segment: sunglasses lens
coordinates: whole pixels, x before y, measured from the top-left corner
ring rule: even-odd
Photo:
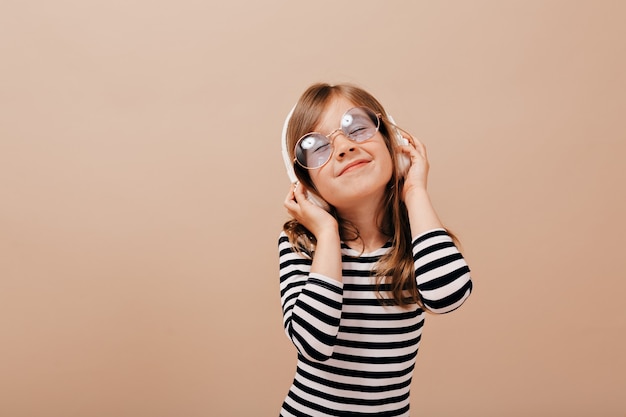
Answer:
[[[347,111],[343,116],[341,120],[341,130],[346,137],[356,142],[363,142],[373,137],[379,129],[379,116],[367,107],[356,107]],[[309,169],[319,168],[329,160],[332,154],[332,147],[329,138],[319,133],[310,133],[300,138],[296,145],[295,154],[297,162],[302,166]]]
[[[373,137],[377,132],[379,125],[379,117],[368,108],[360,107],[356,107],[345,113],[341,121],[341,128],[345,135],[356,142],[363,142]]]
[[[303,166],[307,168],[312,169],[320,167],[329,159],[332,152],[332,148],[327,137],[320,134],[312,133],[301,138],[296,145],[295,154],[297,161]]]

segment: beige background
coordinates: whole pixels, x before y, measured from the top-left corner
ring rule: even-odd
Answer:
[[[626,2],[618,1],[290,1],[244,2],[116,0],[2,1],[0,13],[0,415],[16,417],[130,416],[276,416],[294,372],[295,352],[281,330],[276,239],[286,215],[281,205],[288,186],[280,155],[279,135],[285,115],[303,90],[314,81],[355,82],[374,93],[402,126],[425,141],[431,158],[430,191],[443,220],[460,236],[475,279],[475,292],[464,308],[450,315],[428,318],[412,388],[414,416],[626,416],[625,220]]]

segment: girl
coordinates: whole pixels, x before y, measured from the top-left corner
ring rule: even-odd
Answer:
[[[394,125],[378,101],[366,91],[351,85],[314,84],[304,92],[287,120],[284,140],[298,180],[288,193],[284,205],[292,219],[285,224],[279,238],[280,264],[280,289],[284,329],[298,351],[297,374],[281,408],[281,416],[409,416],[411,378],[420,341],[425,312],[444,313],[454,310],[466,300],[472,289],[468,266],[436,214],[427,192],[428,161],[425,146]],[[400,139],[409,141],[409,145],[399,145]]]

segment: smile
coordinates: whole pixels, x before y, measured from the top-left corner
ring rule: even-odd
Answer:
[[[341,171],[338,176],[340,176],[344,174],[360,168],[366,165],[366,164],[370,162],[366,160],[360,160],[349,164],[345,167]]]

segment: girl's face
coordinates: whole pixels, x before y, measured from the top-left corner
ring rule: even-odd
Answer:
[[[333,135],[333,152],[328,162],[320,168],[310,170],[310,177],[320,195],[339,210],[358,206],[365,201],[380,201],[384,194],[386,185],[392,177],[393,163],[382,134],[378,132],[369,140],[359,143],[352,141],[339,132]],[[339,96],[330,101],[314,131],[326,134],[335,130],[340,125],[340,121],[345,112],[356,105],[345,98]]]

